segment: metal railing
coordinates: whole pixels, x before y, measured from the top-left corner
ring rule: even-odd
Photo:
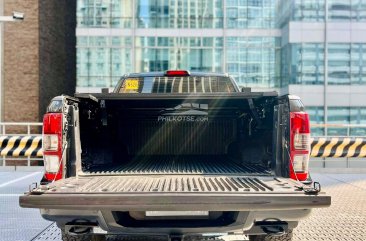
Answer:
[[[43,124],[38,122],[0,122],[0,136],[18,136],[22,137],[29,136],[41,136],[42,134],[41,128]],[[18,157],[10,156],[12,157],[6,156],[0,156],[0,166],[6,167],[8,162],[12,162],[15,167],[20,162],[26,161],[26,166],[30,167],[32,163],[38,161],[43,161],[43,157],[31,156],[16,156]],[[24,166],[23,164],[19,166]]]
[[[326,130],[327,135],[316,135],[314,136],[321,137],[333,137],[337,136],[342,137],[348,137],[352,136],[357,137],[366,137],[366,124],[311,124],[311,128],[314,130],[315,129]],[[329,130],[332,130],[336,132],[336,134],[331,134],[333,133]],[[343,131],[339,131],[337,134],[337,130],[341,130]]]
[[[31,135],[29,134],[36,135],[40,135],[42,134],[41,131],[35,131],[39,133],[32,133],[32,127],[42,127],[43,123],[39,122],[0,122],[0,134],[3,135],[9,135],[18,134],[19,136],[19,133],[7,133],[7,129],[9,130],[11,127],[12,131],[16,130],[20,130],[24,128],[26,131],[26,133],[23,132],[23,135]]]

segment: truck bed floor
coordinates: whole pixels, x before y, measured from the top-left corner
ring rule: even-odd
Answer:
[[[50,194],[65,193],[73,194],[78,193],[82,194],[93,193],[102,193],[106,194],[127,193],[192,193],[257,193],[299,193],[296,187],[296,183],[287,179],[283,179],[266,176],[254,176],[250,177],[244,176],[206,176],[194,175],[190,176],[184,175],[167,175],[162,176],[150,175],[139,176],[138,174],[133,176],[92,176],[76,178],[70,178],[61,180],[49,185],[49,190],[45,192]]]
[[[111,165],[91,166],[87,168],[84,168],[84,174],[89,175],[120,175],[143,174],[155,175],[168,174],[183,175],[202,174],[213,175],[217,174],[224,175],[268,175],[271,173],[265,168],[258,164],[238,164],[227,158],[218,157],[212,158],[205,158],[183,159],[174,159],[167,157],[150,157],[137,160],[134,160],[128,163],[120,165]]]

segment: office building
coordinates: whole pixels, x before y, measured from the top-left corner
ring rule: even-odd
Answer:
[[[13,11],[18,11],[24,13],[24,21],[10,22],[0,22],[0,67],[1,71],[0,80],[0,122],[40,122],[51,97],[62,94],[71,94],[75,91],[76,77],[76,51],[75,47],[76,43],[75,31],[76,25],[76,1],[54,0],[41,1],[35,0],[0,0],[0,16],[12,16]]]
[[[77,90],[95,92],[104,87],[112,87],[125,73],[147,71],[158,71],[170,69],[186,69],[194,71],[227,72],[233,76],[240,85],[260,89],[276,89],[282,94],[289,93],[299,95],[303,100],[314,124],[366,124],[366,71],[364,56],[366,52],[366,0],[170,0],[77,0]],[[366,128],[347,128],[313,127],[313,135],[366,135]]]

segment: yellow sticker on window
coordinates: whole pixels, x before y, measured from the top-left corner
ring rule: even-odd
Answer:
[[[139,88],[139,80],[137,79],[127,79],[125,82],[125,88],[123,89],[128,90],[138,90]]]

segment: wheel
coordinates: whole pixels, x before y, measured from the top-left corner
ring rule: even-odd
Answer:
[[[293,236],[292,230],[288,230],[288,233],[284,234],[280,236],[272,235],[274,234],[260,235],[250,235],[249,238],[250,241],[291,241]]]
[[[74,235],[66,234],[64,230],[61,231],[62,237],[62,241],[105,241],[106,239],[105,235],[86,234],[84,235]]]

